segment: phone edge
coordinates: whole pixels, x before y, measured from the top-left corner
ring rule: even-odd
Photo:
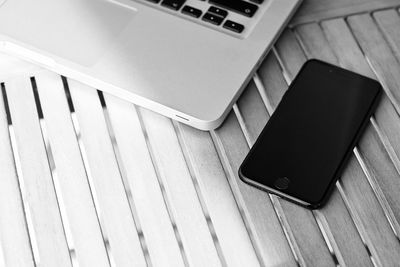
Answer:
[[[273,194],[291,202],[309,209],[316,209],[324,206],[329,198],[334,186],[339,179],[344,170],[347,165],[345,164],[349,161],[353,151],[365,130],[371,118],[379,103],[383,89],[382,85],[376,80],[357,73],[314,58],[313,58],[306,61],[301,68],[295,78],[291,83],[281,99],[281,102],[291,86],[308,63],[316,62],[331,66],[362,77],[375,82],[378,84],[378,90],[363,121],[348,150],[345,154],[325,192],[320,200],[314,203],[312,203],[299,199],[267,186],[258,183],[246,177],[242,172],[242,167],[246,162],[250,154],[252,147],[250,149],[239,168],[238,175],[241,181],[249,185],[268,193]],[[253,146],[257,145],[258,138],[262,135],[268,124],[267,122]]]

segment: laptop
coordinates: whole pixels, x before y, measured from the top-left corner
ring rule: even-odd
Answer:
[[[262,61],[268,50],[299,4],[301,0],[56,0],[0,0],[0,50],[19,57],[81,82],[202,130],[210,130],[219,126],[258,66]]]

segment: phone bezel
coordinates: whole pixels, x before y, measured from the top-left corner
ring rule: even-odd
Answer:
[[[348,74],[353,74],[375,82],[378,86],[378,91],[374,98],[372,103],[367,111],[359,128],[348,149],[344,155],[338,167],[330,181],[328,186],[321,198],[321,199],[315,202],[309,202],[292,196],[284,192],[266,185],[259,183],[244,175],[242,171],[242,168],[251,153],[251,149],[243,161],[238,171],[239,177],[245,183],[267,192],[277,195],[287,200],[310,209],[315,209],[324,205],[328,199],[332,190],[333,190],[335,185],[341,174],[349,159],[352,154],[353,150],[365,129],[368,125],[369,121],[379,102],[383,89],[381,85],[378,81],[339,67],[316,59],[310,59],[305,62],[285,93],[281,101],[283,100],[286,94],[291,88],[301,74],[303,70],[308,64],[313,63],[321,64],[329,67],[326,70],[331,73],[334,72],[340,72]],[[260,136],[262,135],[268,124],[268,122],[260,134]],[[258,138],[254,145],[256,147]]]

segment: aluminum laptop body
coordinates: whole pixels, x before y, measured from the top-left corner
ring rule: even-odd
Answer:
[[[256,11],[252,10],[255,0],[226,2],[219,0],[206,1],[194,0],[181,1],[178,7],[170,0],[0,0],[0,50],[40,65],[61,74],[122,98],[171,118],[203,130],[213,129],[220,125],[249,79],[298,5],[301,0],[265,0],[258,4]],[[201,15],[196,17],[197,10],[201,10]]]

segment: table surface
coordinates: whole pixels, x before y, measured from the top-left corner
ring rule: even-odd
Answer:
[[[199,131],[74,81],[10,57],[1,55],[0,78],[2,82],[0,98],[0,266],[241,266],[400,266],[400,19],[398,8],[400,1],[336,0],[308,0],[304,4],[267,57],[221,127],[211,132]],[[274,110],[289,83],[307,58],[319,58],[379,80],[383,84],[385,93],[379,106],[326,206],[319,210],[311,211],[243,184],[236,175],[239,165]]]

